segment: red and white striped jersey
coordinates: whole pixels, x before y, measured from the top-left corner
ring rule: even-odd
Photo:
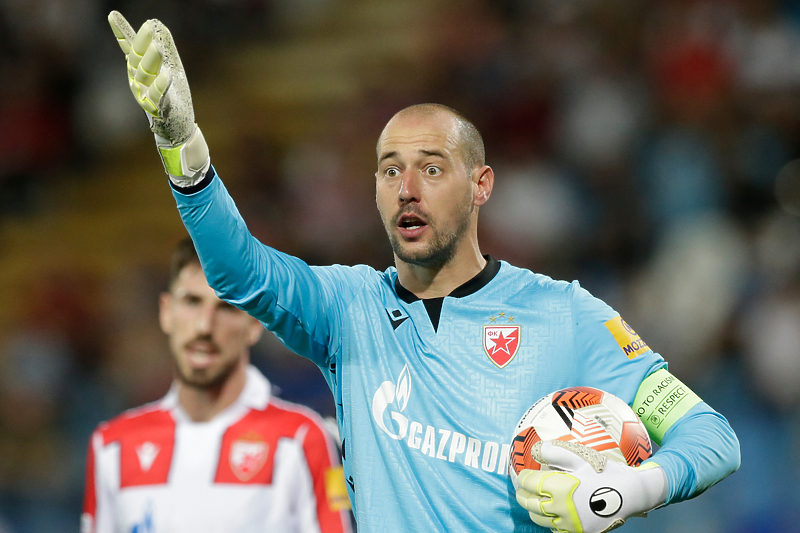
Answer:
[[[178,404],[176,385],[162,400],[126,412],[109,422],[100,424],[92,436],[88,452],[81,533],[191,533],[231,531],[244,533],[268,532],[331,533],[350,532],[349,504],[336,448],[320,417],[309,409],[271,397],[269,381],[252,365],[248,369],[246,386],[234,403],[209,422],[193,422]]]

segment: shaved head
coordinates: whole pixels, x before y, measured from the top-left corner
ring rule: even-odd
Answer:
[[[450,116],[456,121],[458,134],[458,149],[469,175],[473,170],[485,164],[485,150],[482,137],[473,123],[457,111],[445,105],[434,103],[423,103],[407,107],[396,113],[387,124],[387,128],[395,119],[414,116],[421,117],[428,117],[443,114]],[[378,140],[376,151],[380,150],[380,143],[384,136],[385,128]]]

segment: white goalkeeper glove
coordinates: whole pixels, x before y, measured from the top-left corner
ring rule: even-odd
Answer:
[[[112,11],[107,18],[119,44],[126,56],[129,84],[137,102],[146,111],[166,172],[177,186],[186,187],[194,185],[202,180],[210,165],[209,151],[203,135],[196,124],[188,82],[177,50],[170,32],[160,21],[153,19],[146,21],[136,34],[126,19],[118,11]]]
[[[536,442],[531,451],[534,460],[542,464],[542,470],[524,470],[519,474],[516,495],[517,502],[527,510],[533,522],[554,532],[583,533],[603,533],[621,527],[630,516],[642,516],[665,503],[667,494],[667,480],[662,468],[652,462],[636,468],[612,460],[593,449],[574,442],[554,441]]]

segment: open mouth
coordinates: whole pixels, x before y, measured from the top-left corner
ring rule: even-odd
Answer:
[[[397,226],[399,229],[400,234],[407,238],[414,238],[422,234],[427,227],[427,222],[418,216],[413,214],[405,214],[400,217]]]
[[[405,229],[415,229],[427,225],[423,220],[416,216],[412,215],[403,215],[400,219],[398,226]]]
[[[188,363],[192,366],[201,368],[211,365],[219,354],[219,351],[216,346],[211,343],[201,342],[192,342],[186,348],[186,354]]]

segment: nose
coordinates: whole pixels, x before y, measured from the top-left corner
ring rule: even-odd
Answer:
[[[418,202],[420,199],[419,176],[412,170],[407,170],[402,176],[400,182],[400,188],[398,194],[399,201],[403,204],[414,202]]]
[[[204,306],[199,311],[196,317],[195,323],[195,327],[197,334],[210,334],[213,328],[215,314],[215,310],[214,306]]]

